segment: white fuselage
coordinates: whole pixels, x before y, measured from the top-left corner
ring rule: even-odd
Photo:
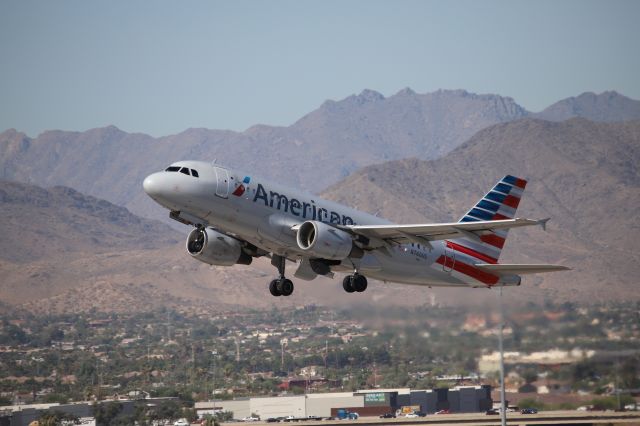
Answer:
[[[360,225],[391,224],[387,220],[326,200],[314,195],[290,189],[255,176],[230,170],[214,164],[196,161],[181,161],[171,166],[184,167],[197,171],[198,177],[176,172],[160,172],[150,175],[144,182],[145,191],[158,203],[170,210],[198,219],[199,223],[241,240],[248,242],[265,251],[274,253],[289,259],[302,259],[307,255],[297,244],[295,226],[310,220],[343,225],[356,224]],[[481,282],[454,272],[453,267],[457,254],[442,241],[433,241],[430,248],[416,243],[387,245],[384,249],[365,250],[363,257],[344,260],[340,264],[331,266],[332,271],[351,272],[355,269],[368,277],[380,280],[410,284],[434,286],[483,286]],[[443,264],[435,262],[443,256],[447,259]]]

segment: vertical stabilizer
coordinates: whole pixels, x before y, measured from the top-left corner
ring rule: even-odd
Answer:
[[[458,222],[488,221],[514,218],[524,190],[527,184],[526,180],[509,175],[503,178],[472,208]],[[497,230],[481,236],[477,239],[463,238],[448,241],[447,245],[455,251],[474,258],[475,263],[497,263],[508,234],[508,230]]]

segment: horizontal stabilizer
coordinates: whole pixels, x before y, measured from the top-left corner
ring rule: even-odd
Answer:
[[[569,270],[572,268],[560,265],[538,264],[476,264],[475,266],[487,272],[502,275],[518,275],[540,273],[562,271]]]

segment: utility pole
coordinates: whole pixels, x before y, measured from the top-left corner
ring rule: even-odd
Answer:
[[[211,351],[212,359],[212,390],[213,406],[214,416],[215,414],[215,409],[216,411],[215,404],[215,358],[217,354],[217,350],[213,350]]]
[[[167,313],[167,324],[166,322],[167,328],[167,342],[171,341],[171,313],[169,310]]]
[[[284,371],[284,353],[285,347],[288,343],[288,339],[286,338],[284,338],[280,340],[281,346],[281,370]]]
[[[615,381],[615,385],[617,400],[617,408],[618,410],[622,410],[621,404],[621,400],[619,384],[619,366],[620,362],[619,357],[616,357],[616,368]]]
[[[322,358],[323,358],[325,371],[325,376],[326,374],[327,365],[328,349],[328,342],[329,341],[325,340],[325,346]]]
[[[195,351],[195,343],[192,342],[191,347],[192,352],[191,355],[191,369],[192,367],[191,377],[192,385],[195,385],[196,375],[196,370]]]
[[[377,388],[377,369],[375,361],[373,363],[373,385],[374,389]]]
[[[148,343],[147,345],[147,351],[146,362],[147,366],[146,383],[147,391],[150,391],[149,387],[149,383],[151,379],[151,372],[150,353],[150,348]]]
[[[99,370],[99,358],[96,358],[96,370],[95,377],[96,375],[97,388],[96,397],[97,401],[100,401],[101,397],[101,378]]]
[[[506,426],[506,413],[505,390],[504,364],[503,341],[504,315],[503,296],[503,285],[500,285],[499,292],[500,317],[499,332],[499,341],[500,363],[500,387],[501,407],[500,411],[501,421],[501,426]]]

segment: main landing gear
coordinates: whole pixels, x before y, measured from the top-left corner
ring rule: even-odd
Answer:
[[[273,253],[271,263],[278,268],[279,277],[271,281],[269,285],[269,290],[272,295],[277,297],[282,296],[290,296],[294,290],[293,282],[285,277],[285,263],[286,259],[282,256],[274,254]],[[343,287],[345,291],[349,293],[358,292],[364,292],[367,288],[367,278],[356,271],[351,275],[345,276],[343,280]]]
[[[272,280],[269,285],[269,289],[270,293],[274,296],[289,296],[293,293],[294,289],[293,282],[285,277],[285,258],[281,256],[273,254],[271,263],[278,268],[279,278]]]
[[[343,280],[343,287],[345,291],[349,293],[358,292],[364,292],[367,287],[367,280],[365,276],[360,274],[356,272],[352,275],[347,275]]]

